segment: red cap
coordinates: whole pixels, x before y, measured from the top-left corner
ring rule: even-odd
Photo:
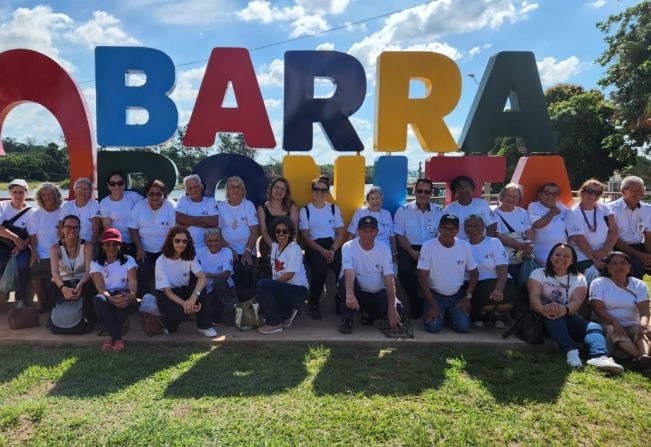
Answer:
[[[119,230],[115,228],[107,228],[103,233],[100,239],[101,244],[102,243],[110,241],[114,241],[122,243],[122,239],[121,234]]]

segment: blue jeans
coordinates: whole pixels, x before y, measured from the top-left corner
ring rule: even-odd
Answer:
[[[31,253],[31,249],[27,248],[18,253],[16,259],[19,282],[20,286],[15,291],[15,297],[16,301],[23,301],[26,305],[26,296],[30,283],[30,271],[29,264]],[[3,245],[0,248],[0,276],[4,271],[11,257],[11,250]]]
[[[547,332],[558,344],[561,349],[565,353],[577,348],[575,339],[583,340],[588,350],[588,357],[591,358],[607,355],[607,348],[603,328],[597,323],[587,321],[578,315],[568,315],[561,318],[555,319],[544,318],[544,325]]]
[[[274,326],[278,325],[289,318],[291,316],[293,309],[297,308],[302,301],[307,297],[308,291],[306,287],[294,285],[279,281],[268,279],[259,279],[257,283],[258,300],[267,325]]]
[[[450,317],[452,329],[457,332],[464,333],[468,333],[470,329],[470,316],[458,305],[464,297],[464,288],[461,288],[455,295],[449,296],[441,295],[432,290],[432,293],[440,314],[430,321],[424,319],[425,331],[432,333],[438,333],[442,329],[446,313]],[[430,307],[429,302],[426,302],[424,315],[427,316]]]

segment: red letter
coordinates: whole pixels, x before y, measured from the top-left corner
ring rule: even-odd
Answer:
[[[538,200],[538,191],[542,185],[551,182],[558,184],[561,192],[560,201],[570,208],[573,204],[572,190],[564,161],[561,156],[529,156],[520,158],[510,181],[523,185],[524,195],[519,206],[526,208],[530,202]]]

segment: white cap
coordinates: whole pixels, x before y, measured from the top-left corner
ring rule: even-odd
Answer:
[[[14,179],[9,183],[8,188],[10,190],[12,186],[20,186],[24,188],[26,190],[28,190],[28,185],[26,181],[22,179]]]

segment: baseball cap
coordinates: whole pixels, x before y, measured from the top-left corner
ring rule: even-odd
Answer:
[[[102,243],[110,241],[122,242],[122,239],[121,234],[119,230],[115,228],[107,228],[103,233],[100,239],[101,244]]]
[[[19,186],[23,187],[26,191],[28,189],[28,185],[26,181],[22,179],[14,179],[9,183],[8,188],[10,190],[12,186]]]
[[[360,229],[367,227],[372,227],[376,229],[378,229],[378,222],[376,218],[372,216],[366,216],[361,218],[358,222],[358,224],[357,228]]]
[[[460,224],[459,218],[456,216],[452,214],[444,214],[441,218],[439,223],[439,227],[445,224],[449,224],[453,225],[457,228],[459,228]]]

